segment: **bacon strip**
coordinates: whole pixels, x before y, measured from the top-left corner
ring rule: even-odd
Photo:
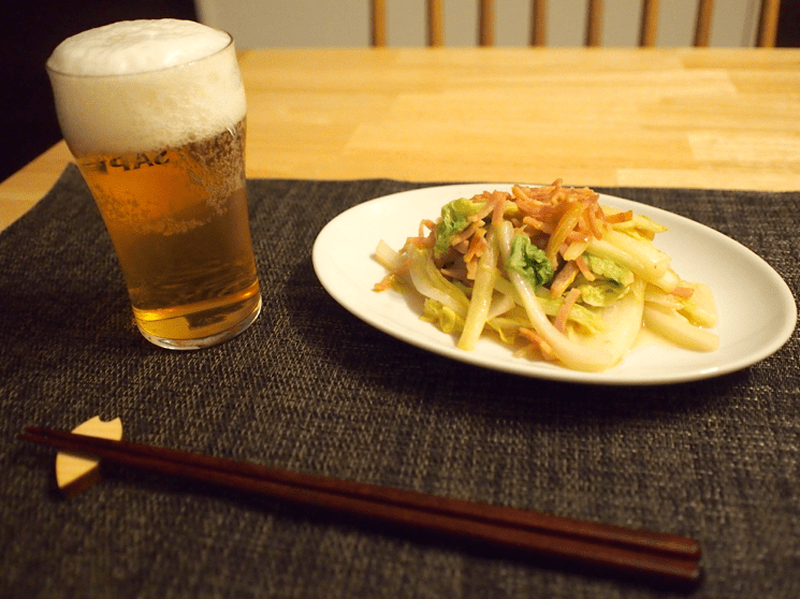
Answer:
[[[555,298],[560,297],[569,286],[575,279],[580,269],[574,261],[570,261],[561,269],[551,282],[550,293],[551,297]]]
[[[580,296],[580,291],[576,288],[572,288],[566,297],[556,316],[554,323],[554,327],[562,333],[566,333],[566,325],[567,319],[572,308]]]
[[[605,215],[605,221],[612,224],[620,223],[625,222],[632,220],[633,216],[633,211],[629,209],[628,211],[616,213],[616,214]]]
[[[543,359],[556,362],[557,358],[551,346],[541,337],[534,331],[524,327],[520,327],[519,332],[535,346],[537,347]]]
[[[596,280],[595,275],[591,272],[583,259],[583,255],[576,257],[575,262],[581,273],[588,281],[592,281]]]
[[[464,261],[468,263],[481,255],[487,246],[485,238],[487,232],[485,228],[480,228],[472,235],[467,252],[464,255]]]
[[[676,287],[670,292],[674,295],[686,299],[691,298],[694,292],[693,288],[683,287]]]

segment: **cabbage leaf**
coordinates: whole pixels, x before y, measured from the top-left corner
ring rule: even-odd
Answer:
[[[437,258],[444,254],[450,247],[453,237],[466,229],[470,223],[470,217],[476,214],[484,207],[485,203],[478,202],[465,198],[461,198],[450,202],[442,207],[441,212],[441,218],[437,224],[436,231],[436,242],[434,248],[434,254]]]
[[[552,280],[554,273],[553,267],[545,252],[531,243],[530,239],[522,235],[516,235],[513,239],[507,264],[508,268],[518,273],[535,289],[547,284]]]

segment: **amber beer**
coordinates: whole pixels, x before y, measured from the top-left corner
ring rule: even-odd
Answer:
[[[160,346],[175,349],[195,349],[224,341],[246,329],[260,313],[261,298],[250,234],[245,185],[244,157],[246,124],[244,92],[231,36],[193,22],[166,19],[122,22],[79,34],[62,42],[48,62],[59,120],[66,140],[93,195],[112,240],[124,274],[137,326],[147,339]]]

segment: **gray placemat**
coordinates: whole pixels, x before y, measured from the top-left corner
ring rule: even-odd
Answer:
[[[0,235],[0,576],[1,597],[207,598],[318,597],[457,598],[534,597],[597,598],[686,596],[682,592],[567,571],[542,564],[374,528],[277,503],[114,468],[102,482],[72,500],[63,499],[54,487],[53,452],[18,441],[16,436],[27,423],[68,429],[95,415],[122,418],[128,439],[345,478],[625,525],[686,534],[702,541],[706,577],[691,598],[800,597],[800,384],[797,334],[777,354],[746,370],[705,382],[649,388],[599,388],[544,382],[470,367],[413,348],[367,326],[338,306],[318,284],[309,258],[313,241],[324,224],[346,208],[375,197],[424,185],[386,180],[340,181],[250,180],[252,226],[264,297],[264,312],[249,332],[224,345],[199,352],[174,353],[151,346],[136,333],[121,277],[104,226],[76,169],[70,167],[39,205]],[[656,189],[597,189],[670,210],[716,228],[759,253],[785,278],[796,297],[799,288],[800,194]]]

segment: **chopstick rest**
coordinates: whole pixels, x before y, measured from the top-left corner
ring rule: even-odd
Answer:
[[[278,499],[293,503],[392,525],[470,544],[478,544],[552,562],[564,563],[607,575],[632,577],[664,584],[695,585],[701,578],[701,548],[696,540],[682,536],[578,520],[543,513],[424,494],[418,492],[326,477],[126,441],[115,441],[38,427],[27,427],[19,438],[63,450],[95,456],[109,462]]]
[[[56,457],[55,464],[55,471],[57,483],[60,490],[69,497],[73,497],[87,489],[100,479],[100,460],[96,458],[67,452],[59,452]],[[114,440],[122,440],[123,430],[121,419],[117,418],[109,421],[103,421],[98,415],[72,429],[73,433]]]

